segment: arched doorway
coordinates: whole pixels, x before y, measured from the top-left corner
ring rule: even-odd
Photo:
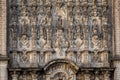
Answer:
[[[66,74],[62,72],[60,72],[56,73],[52,78],[51,76],[50,80],[66,80],[67,79],[67,75]]]
[[[46,65],[45,70],[46,77],[45,75],[46,79],[47,80],[76,80],[76,74],[78,69],[77,65],[76,65],[71,62],[66,62],[62,60],[61,59],[61,63],[59,59],[59,63],[56,59],[56,61],[54,61]]]

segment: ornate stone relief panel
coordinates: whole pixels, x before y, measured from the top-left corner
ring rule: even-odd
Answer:
[[[9,0],[9,17],[8,34],[9,34],[8,38],[10,62],[12,67],[34,67],[43,66],[47,64],[49,62],[56,59],[67,59],[76,63],[78,64],[76,65],[87,67],[87,66],[92,67],[109,67],[109,56],[111,47],[111,43],[112,37],[111,33],[112,25],[111,27],[110,8],[110,0],[57,0]],[[59,74],[55,74],[58,75],[63,76],[60,72]]]

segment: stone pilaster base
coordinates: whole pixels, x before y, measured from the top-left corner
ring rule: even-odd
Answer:
[[[8,70],[7,72],[8,59],[4,57],[0,57],[0,80],[8,80]]]

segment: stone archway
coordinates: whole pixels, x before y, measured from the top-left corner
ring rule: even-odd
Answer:
[[[76,80],[76,74],[78,69],[75,68],[71,63],[61,62],[53,62],[55,63],[50,62],[53,63],[49,65],[48,63],[49,66],[48,66],[45,71],[46,75],[46,80]]]
[[[57,73],[53,75],[54,76],[49,79],[51,80],[67,80],[68,76],[66,73],[61,72],[57,72]]]

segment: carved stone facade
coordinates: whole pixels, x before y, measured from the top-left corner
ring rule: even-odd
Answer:
[[[114,80],[119,80],[118,78],[116,79],[113,76],[116,65],[118,65],[117,63],[113,63],[118,59],[114,53],[114,33],[113,27],[114,28],[113,22],[114,23],[113,17],[114,11],[113,6],[113,0],[8,0],[7,3],[7,55],[9,59],[8,63],[8,80]],[[6,57],[5,61],[8,60]],[[2,79],[5,80],[7,79]]]

